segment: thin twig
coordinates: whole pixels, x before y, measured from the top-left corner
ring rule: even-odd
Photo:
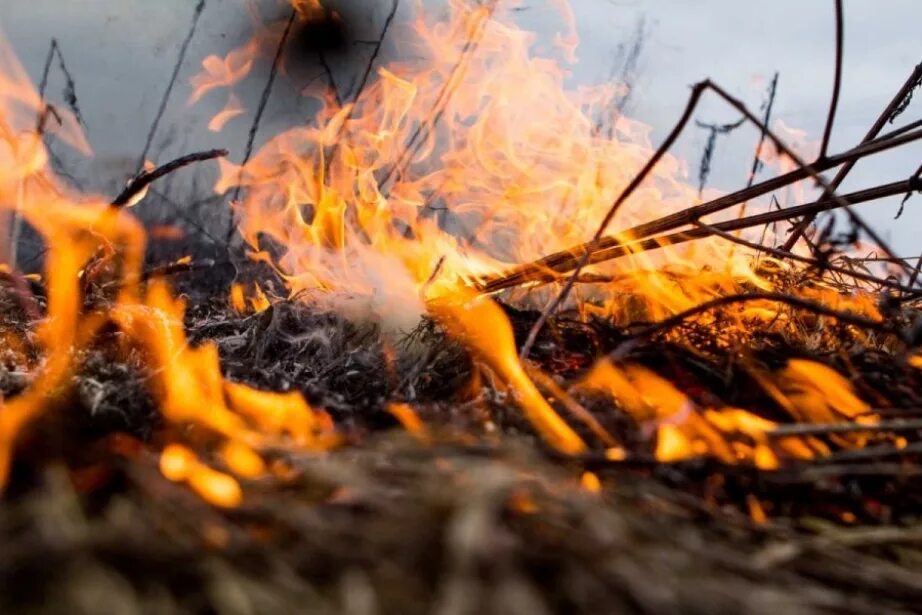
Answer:
[[[148,172],[144,172],[134,178],[118,196],[110,204],[114,206],[122,207],[130,203],[132,199],[140,194],[153,182],[179,169],[194,163],[220,158],[228,155],[228,150],[216,149],[190,154],[176,159]]]
[[[843,62],[844,26],[844,12],[842,0],[834,0],[835,10],[835,65],[833,89],[819,154],[819,158],[825,157],[827,153],[838,105],[841,87]]]
[[[285,29],[279,42],[266,84],[263,89],[258,107],[249,131],[243,160],[240,167],[240,173],[237,185],[233,194],[232,201],[239,201],[244,169],[252,155],[255,140],[260,124],[271,94],[274,82],[281,65],[282,55],[294,23],[298,14],[297,10],[293,9],[290,15]],[[232,215],[226,238],[226,245],[230,245],[236,227]]]
[[[676,229],[689,224],[705,216],[721,211],[808,177],[809,173],[806,169],[796,168],[790,172],[768,179],[753,186],[633,227],[615,235],[607,236],[559,251],[537,260],[518,266],[512,270],[481,282],[478,288],[481,292],[492,293],[540,279],[549,272],[564,273],[574,270],[583,255],[589,254],[594,262],[600,262],[624,253],[622,249],[626,244],[626,239],[639,240]],[[868,156],[885,151],[922,138],[922,129],[888,139],[874,140],[814,164],[814,170],[823,171]],[[895,194],[888,191],[883,191],[869,200]],[[824,211],[835,207],[825,207],[816,211]],[[907,186],[903,181],[898,185]]]
[[[766,433],[767,436],[776,438],[796,436],[865,432],[888,432],[917,431],[922,430],[922,418],[913,420],[894,420],[868,424],[851,422],[845,423],[807,424],[798,424],[782,425]]]
[[[675,142],[691,118],[705,88],[704,82],[694,85],[684,111],[681,117],[663,142],[640,171],[620,194],[606,214],[589,244],[598,243],[614,216],[623,204],[641,184]],[[520,359],[526,359],[539,333],[552,313],[565,301],[591,256],[591,251],[585,250],[568,280],[558,295],[548,304],[532,327],[520,352]]]
[[[143,168],[161,120],[163,116],[182,67],[191,42],[194,36],[201,16],[206,4],[206,0],[199,0],[194,12],[189,30],[182,44],[168,84],[160,103],[152,124],[149,129],[145,145],[139,157],[136,167],[139,173]]]
[[[811,257],[806,257],[780,249],[749,241],[710,225],[697,221],[695,225],[708,231],[712,234],[739,245],[747,247],[757,251],[766,253],[781,259],[792,260],[806,264],[821,270],[827,270],[902,292],[914,292],[910,286],[905,286],[888,279],[879,278],[870,274],[845,268]]]
[[[707,123],[696,121],[696,127],[707,129],[709,133],[699,164],[699,180],[698,195],[701,196],[711,171],[711,163],[716,150],[717,136],[729,134],[741,126],[745,122],[745,118],[741,118],[735,122],[726,124]]]
[[[895,112],[900,107],[922,79],[922,63],[919,63],[887,106],[880,114],[863,139],[862,145],[871,143],[877,136]],[[806,230],[815,220],[815,216],[809,216],[803,220],[796,226],[783,246],[784,249],[790,251]],[[838,187],[850,172],[856,163],[858,159],[844,164],[830,183],[834,187]]]
[[[383,187],[394,177],[399,177],[429,136],[433,128],[439,123],[446,107],[463,80],[468,61],[476,51],[489,23],[495,11],[499,0],[491,0],[489,5],[485,7],[486,11],[483,19],[477,24],[478,30],[468,37],[455,64],[435,101],[429,118],[417,125],[394,164],[391,165],[378,185]]]
[[[393,0],[390,12],[386,18],[379,37],[374,43],[374,48],[366,65],[360,81],[352,97],[352,106],[349,110],[346,118],[340,125],[338,129],[336,139],[334,139],[330,155],[326,159],[325,175],[337,152],[341,139],[349,121],[353,119],[357,103],[368,84],[370,76],[379,56],[385,40],[397,13],[400,0]]]

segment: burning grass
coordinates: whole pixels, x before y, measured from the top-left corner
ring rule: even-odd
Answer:
[[[915,124],[880,135],[918,82],[918,67],[860,145],[834,156],[825,152],[837,97],[819,156],[809,163],[739,102],[708,80],[695,86],[685,114],[660,149],[650,147],[644,128],[618,114],[609,126],[596,120],[617,98],[618,88],[567,89],[565,72],[495,2],[471,7],[452,1],[446,22],[421,14],[412,22],[422,60],[368,71],[349,102],[335,88],[311,93],[322,105],[310,122],[253,147],[261,106],[241,165],[215,150],[144,168],[114,200],[76,195],[47,168],[46,131],[86,151],[76,116],[44,105],[7,51],[0,58],[0,204],[41,234],[48,250],[43,278],[2,271],[0,482],[7,485],[0,517],[0,577],[23,588],[4,597],[12,608],[34,607],[37,594],[72,603],[100,590],[125,609],[240,610],[311,604],[314,610],[369,612],[494,611],[700,610],[897,610],[918,596],[918,463],[922,448],[922,359],[918,353],[918,272],[881,245],[885,266],[863,266],[848,255],[862,233],[879,240],[850,206],[920,188],[919,176],[839,197],[834,190],[857,160],[922,137]],[[151,183],[184,165],[219,159],[218,193],[230,192],[245,246],[229,246],[236,278],[217,285],[209,265],[190,258],[151,268],[145,264],[148,237],[128,208],[142,205]],[[702,203],[667,151],[705,93],[715,94],[757,126],[775,149],[780,175]],[[323,6],[297,2],[287,23],[265,24],[243,48],[206,59],[193,99],[238,84],[274,46],[268,97],[293,23]],[[809,178],[824,189],[818,201],[704,223],[702,219]],[[826,228],[774,247],[773,223],[804,219],[831,208],[847,211],[853,226],[844,238]],[[575,52],[570,11],[559,4],[565,27],[552,46],[568,62]],[[841,175],[829,183],[819,173],[834,167]],[[541,121],[520,118],[530,103]]]

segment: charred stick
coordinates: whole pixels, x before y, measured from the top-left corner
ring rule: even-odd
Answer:
[[[699,221],[694,224],[716,236],[739,245],[747,247],[760,252],[764,252],[781,259],[786,259],[804,263],[821,270],[827,270],[857,279],[906,293],[914,293],[913,289],[909,286],[905,286],[888,279],[879,278],[873,275],[839,266],[810,257],[806,257],[780,249],[749,241],[710,225]]]
[[[703,82],[694,85],[684,112],[667,137],[639,172],[621,193],[609,209],[594,235],[590,245],[599,242],[612,219],[623,204],[643,182],[675,142],[688,123],[707,85]],[[574,270],[562,289],[546,307],[532,327],[520,353],[520,359],[526,359],[539,333],[552,313],[564,302],[578,279],[583,268],[589,263],[591,252],[586,249],[576,264]]]
[[[199,0],[194,12],[190,28],[182,44],[168,84],[148,133],[144,148],[139,157],[137,168],[139,172],[143,168],[157,131],[178,78],[180,70],[185,61],[188,50],[195,33],[206,4],[206,0]]]
[[[812,424],[800,424],[782,425],[766,433],[767,436],[777,438],[793,436],[818,435],[863,432],[893,432],[916,431],[922,430],[922,418],[913,420],[900,420],[884,421],[874,424],[865,424],[852,422],[844,423]]]
[[[706,82],[709,88],[730,105],[745,115],[750,121],[765,131],[777,149],[806,170],[809,174],[823,189],[825,195],[837,201],[853,223],[859,227],[889,256],[894,254],[884,239],[868,224],[850,208],[848,202],[837,195],[833,186],[822,177],[821,172],[805,161],[785,144],[780,138],[749,111],[742,102],[733,97],[718,85],[708,80]],[[911,270],[907,264],[904,268],[908,275]]]
[[[862,141],[862,145],[872,142],[897,110],[916,87],[922,75],[922,62],[915,67],[915,68],[898,92],[878,117]],[[805,218],[797,225],[784,245],[784,249],[790,251],[809,226],[814,222],[816,215]],[[831,186],[838,187],[856,164],[858,158],[845,163],[830,183]],[[899,131],[894,131],[899,135]]]
[[[241,164],[238,179],[238,184],[234,191],[232,201],[239,200],[244,168],[252,156],[255,139],[273,88],[276,76],[281,67],[283,52],[298,14],[297,9],[292,9],[284,31],[277,47],[270,72],[262,92],[253,121],[249,130],[243,160]],[[229,247],[236,227],[233,222],[233,215],[231,220],[226,238],[226,243]]]
[[[791,219],[801,215],[832,210],[841,206],[837,201],[825,200],[781,210],[774,210],[740,219],[736,219],[709,225],[699,224],[698,228],[616,246],[606,251],[598,252],[593,256],[593,263],[639,252],[653,250],[694,240],[701,239],[728,232]],[[922,180],[915,178],[857,192],[847,195],[851,203],[858,204],[898,194],[908,186],[922,186]],[[898,290],[903,290],[918,294],[921,291],[902,286],[894,282],[874,278],[870,280]],[[762,244],[752,244],[757,247]]]
[[[179,169],[195,163],[223,157],[228,155],[228,151],[223,149],[215,149],[202,152],[195,153],[184,156],[167,163],[151,171],[142,173],[134,178],[118,196],[110,204],[119,208],[128,205],[134,198],[142,193],[153,182]]]
[[[522,265],[507,273],[485,281],[480,286],[480,291],[490,293],[530,282],[548,272],[565,273],[574,269],[581,256],[624,246],[628,239],[636,240],[645,238],[693,223],[700,218],[726,209],[809,177],[810,173],[801,167],[750,187],[636,226],[614,235],[607,236],[547,256],[527,264]],[[922,130],[896,136],[892,139],[873,141],[815,163],[814,170],[824,171],[863,157],[878,153],[922,138]],[[892,192],[874,197],[892,196]]]

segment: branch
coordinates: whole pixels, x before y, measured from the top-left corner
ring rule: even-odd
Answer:
[[[841,0],[834,0],[835,8],[836,49],[835,54],[835,68],[833,90],[819,155],[821,159],[827,154],[828,146],[830,140],[835,118],[840,94],[842,77],[844,26],[843,5]]]
[[[893,115],[904,103],[922,79],[922,63],[919,63],[887,106],[878,117],[863,139],[861,144],[865,145],[875,141],[877,136]],[[783,246],[784,249],[790,251],[806,230],[815,220],[816,215],[805,218],[797,225]],[[856,163],[857,159],[846,163],[839,171],[830,184],[834,187],[838,187],[850,172]]]
[[[182,44],[168,84],[160,103],[153,122],[149,130],[144,148],[139,158],[137,167],[139,171],[143,168],[154,138],[177,80],[181,68],[184,63],[188,49],[196,31],[198,23],[205,7],[206,0],[200,0],[195,9],[190,28]]]
[[[605,253],[610,250],[619,251],[627,242],[646,238],[691,224],[702,217],[728,209],[745,201],[762,195],[809,177],[809,172],[801,167],[787,173],[764,181],[753,186],[630,228],[615,235],[584,243],[517,267],[509,272],[486,280],[479,285],[480,292],[492,293],[539,279],[550,271],[561,273],[572,271],[578,262],[578,255]],[[817,171],[827,170],[922,138],[922,130],[898,135],[890,139],[876,139],[845,152],[814,163],[813,168]],[[880,198],[897,194],[887,191],[872,198]],[[614,256],[605,256],[592,262],[600,262]],[[833,207],[816,210],[824,211]],[[902,187],[906,182],[898,182]]]
[[[913,293],[911,286],[904,286],[891,280],[879,278],[870,274],[856,271],[814,258],[801,256],[781,249],[768,246],[749,241],[710,225],[697,221],[696,226],[708,231],[713,235],[760,252],[764,252],[781,259],[787,259],[807,264],[818,269],[830,271],[906,293]]]
[[[682,115],[665,140],[654,153],[641,170],[621,193],[609,209],[598,228],[590,244],[596,244],[601,238],[616,213],[624,203],[642,183],[651,172],[677,139],[689,121],[707,85],[703,82],[694,85],[684,111]],[[561,291],[547,306],[532,327],[520,353],[520,359],[526,359],[539,333],[549,317],[565,300],[579,277],[581,271],[589,261],[592,252],[586,250],[579,260],[572,274]]]
[[[228,151],[223,149],[216,149],[187,155],[167,163],[151,171],[142,173],[134,178],[118,196],[111,202],[111,206],[120,207],[128,206],[134,198],[143,193],[151,183],[179,169],[195,163],[223,157],[228,155]]]

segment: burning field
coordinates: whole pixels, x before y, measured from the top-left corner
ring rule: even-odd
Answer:
[[[249,4],[253,33],[245,45],[202,58],[189,103],[227,101],[208,127],[219,135],[230,122],[252,122],[246,147],[193,153],[172,161],[144,160],[118,196],[82,193],[63,176],[49,145],[91,155],[72,84],[65,105],[48,103],[7,46],[0,46],[0,199],[4,261],[0,275],[0,571],[2,612],[409,613],[912,612],[922,595],[922,318],[922,260],[900,259],[860,213],[860,205],[899,195],[910,209],[922,180],[912,167],[901,181],[838,191],[856,163],[922,138],[910,101],[922,75],[917,65],[859,143],[839,153],[828,150],[839,102],[843,9],[836,3],[839,32],[834,92],[819,142],[771,122],[771,102],[754,112],[711,80],[692,85],[686,110],[661,145],[652,145],[649,128],[623,114],[629,84],[573,85],[569,72],[577,57],[576,23],[566,0],[547,0],[559,30],[541,38],[520,24],[521,2],[454,0],[435,8],[418,5],[402,20],[395,1],[365,66],[345,87],[327,60],[350,41],[345,16],[317,0]],[[702,191],[670,149],[705,97],[714,97],[760,134],[746,186],[734,192]],[[158,181],[190,165],[216,168],[213,203],[233,211],[233,226],[202,231],[222,239],[219,252],[206,254],[185,219],[144,225]],[[324,70],[304,87],[304,120],[275,135],[259,133],[272,88],[297,76],[295,57],[308,56]],[[260,104],[247,109],[235,92],[262,79]],[[384,61],[378,55],[389,36],[400,40],[400,59]],[[21,256],[28,239],[40,256],[33,271]]]

